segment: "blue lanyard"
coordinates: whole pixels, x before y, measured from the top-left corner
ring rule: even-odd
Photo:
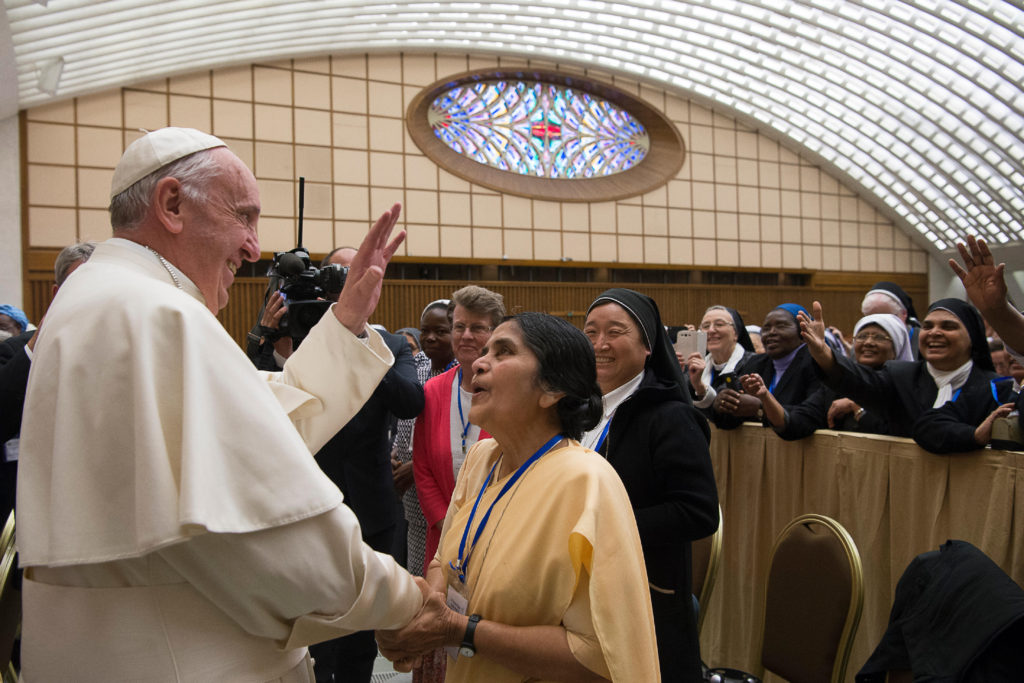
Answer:
[[[556,434],[526,461],[515,472],[502,488],[495,499],[491,504],[481,521],[472,540],[472,545],[469,549],[469,554],[466,554],[466,541],[479,504],[486,489],[501,459],[496,460],[481,487],[472,509],[460,542],[457,565],[451,565],[458,573],[460,580],[465,583],[469,559],[477,543],[495,505],[511,488],[531,465],[563,439],[562,434]]]
[[[1013,377],[1009,376],[1003,376],[1001,377],[997,377],[991,380],[990,379],[990,384],[992,395],[997,405],[1001,405],[1000,399],[998,395],[997,387],[997,383],[1002,382],[1009,381],[1013,382]]]
[[[463,410],[461,399],[462,387],[461,389],[462,376],[463,376],[461,367],[459,367],[458,374],[458,385],[456,389],[457,395],[460,423],[462,427],[461,440],[462,455],[466,456],[466,442],[468,431],[472,425],[465,420]]]
[[[594,448],[594,452],[599,452],[605,441],[607,437],[612,419],[614,415],[609,417]]]

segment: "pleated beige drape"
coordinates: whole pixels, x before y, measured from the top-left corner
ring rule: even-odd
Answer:
[[[751,423],[731,431],[713,430],[711,451],[724,518],[723,556],[718,581],[709,605],[702,640],[702,655],[707,665],[756,670],[758,632],[761,627],[765,579],[769,554],[775,537],[790,520],[803,512],[830,515],[846,527],[857,544],[864,566],[865,595],[864,612],[848,666],[848,682],[864,663],[885,631],[896,583],[915,555],[937,548],[948,539],[968,540],[986,553],[1018,583],[1024,585],[1024,453],[987,450],[955,455],[933,456],[908,439],[823,431],[801,441],[784,442],[771,430]]]

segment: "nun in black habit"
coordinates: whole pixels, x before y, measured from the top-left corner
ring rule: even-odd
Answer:
[[[892,435],[915,438],[922,447],[936,453],[959,452],[978,448],[974,432],[1003,402],[1010,387],[992,382],[997,378],[987,344],[982,319],[974,307],[959,299],[947,298],[932,303],[922,323],[919,339],[920,361],[888,361],[881,369],[873,370],[845,358],[835,357],[824,343],[819,304],[815,304],[816,323],[802,317],[801,327],[807,347],[823,375],[824,383],[839,394],[887,417]],[[914,427],[922,417],[924,422]]]
[[[601,422],[581,439],[581,443],[605,456],[621,478],[631,500],[643,548],[653,609],[663,681],[701,681],[699,645],[691,591],[691,542],[714,533],[718,523],[718,497],[708,448],[710,436],[706,420],[690,405],[687,384],[661,321],[656,302],[644,295],[628,289],[609,289],[591,304],[584,330],[593,345],[598,363],[598,381],[604,396],[604,411]]]

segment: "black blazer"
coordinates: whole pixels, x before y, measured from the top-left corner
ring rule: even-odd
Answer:
[[[718,496],[708,448],[710,432],[706,422],[696,409],[685,402],[679,387],[660,381],[648,368],[637,391],[620,405],[613,416],[607,437],[601,449],[623,481],[635,514],[650,583],[673,594],[651,590],[663,680],[700,680],[699,645],[692,603],[691,541],[708,536],[716,530],[718,523]]]
[[[407,419],[416,417],[423,410],[424,394],[418,380],[410,347],[404,336],[381,332],[381,336],[395,357],[395,361],[374,392],[361,409],[315,456],[317,463],[342,492],[346,503],[355,512],[365,539],[396,525],[397,518],[390,456],[391,450],[389,428],[396,418]],[[390,548],[374,548],[385,551]]]
[[[893,436],[914,437],[914,422],[925,413],[931,410],[939,390],[927,369],[925,361],[888,361],[881,369],[875,370],[856,363],[848,358],[837,357],[832,372],[824,378],[825,383],[839,394],[850,398],[867,409],[886,416]],[[948,452],[976,448],[973,444],[973,431],[997,405],[992,395],[990,380],[995,378],[996,374],[975,365],[957,397],[958,410],[944,415],[960,416],[964,424],[969,424],[970,437],[969,444],[962,439],[966,431],[963,426],[935,432],[933,439],[923,435],[929,445],[921,444],[926,449],[941,448],[944,439],[954,439],[945,444],[948,450],[936,450],[932,452]],[[940,416],[935,417],[935,425],[951,427],[950,421]]]
[[[831,405],[839,396],[828,387],[823,385],[802,402],[788,407],[786,411],[786,422],[784,428],[775,430],[784,440],[796,440],[810,435],[818,429],[828,429],[827,414]],[[845,415],[835,429],[843,431],[877,434],[890,434],[888,422],[879,413],[866,411],[858,421],[852,414]]]
[[[802,403],[822,385],[817,367],[805,346],[801,346],[789,366],[772,393],[778,402],[788,410],[794,405]],[[771,358],[766,354],[754,354],[737,366],[736,375],[755,373],[759,375],[766,386],[771,386],[775,376],[775,369]],[[718,414],[714,421],[719,428],[730,429],[738,427],[745,419],[727,415]],[[767,427],[769,422],[765,418],[762,422]]]
[[[31,361],[24,348],[35,332],[29,331],[0,341],[0,444],[19,434]]]

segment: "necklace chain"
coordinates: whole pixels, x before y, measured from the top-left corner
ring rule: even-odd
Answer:
[[[181,290],[182,286],[178,278],[171,267],[168,261],[158,252],[146,244],[146,248],[155,255],[168,273],[177,289]]]

